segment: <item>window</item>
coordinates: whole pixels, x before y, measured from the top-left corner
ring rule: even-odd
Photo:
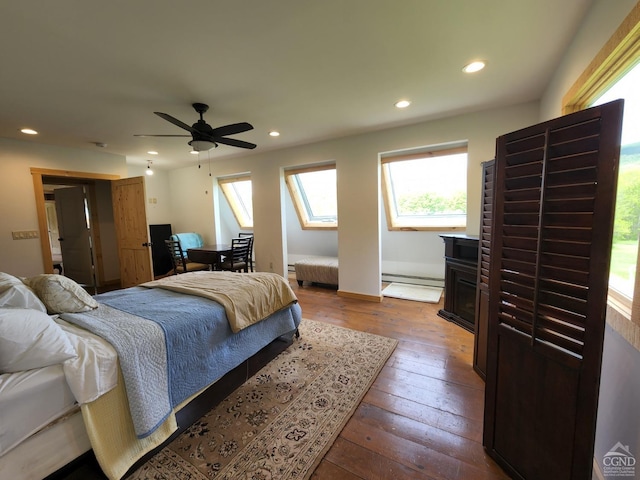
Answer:
[[[389,230],[443,230],[452,231],[466,228],[467,191],[467,146],[454,147],[456,148],[431,149],[409,154],[387,156],[382,158],[382,189]]]
[[[638,127],[640,123],[640,91],[637,87],[640,83],[640,61],[634,68],[615,83],[591,105],[599,105],[620,98],[625,100],[618,181],[614,225],[614,235],[612,251],[609,285],[631,299],[633,294],[638,253],[638,237],[640,230],[640,131]]]
[[[640,4],[638,4],[568,92],[563,101],[565,114],[591,106],[604,103],[619,98],[625,98],[620,161],[609,284],[611,296],[630,311],[634,292],[634,286],[638,281],[637,274],[638,262],[638,237],[640,228],[640,133],[637,127],[640,122],[640,96],[636,86],[640,80]]]
[[[251,177],[248,175],[234,177],[224,178],[219,178],[218,183],[221,188],[224,195],[228,202],[241,229],[253,229],[252,189]]]
[[[285,180],[300,222],[303,229],[337,229],[337,194],[336,171],[335,164],[300,169],[289,170],[285,171]]]

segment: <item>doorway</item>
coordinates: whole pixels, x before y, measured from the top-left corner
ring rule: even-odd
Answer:
[[[95,291],[99,287],[115,285],[119,284],[119,263],[116,236],[113,223],[113,210],[111,194],[111,181],[120,178],[113,175],[108,175],[50,170],[32,169],[44,269],[44,273],[61,273]],[[67,210],[71,207],[78,214],[72,223],[69,214],[63,214],[65,218],[60,218],[60,202],[56,202],[56,196],[66,198]],[[75,240],[68,238],[66,242],[58,240],[69,235],[76,236]],[[77,194],[65,195],[74,191]]]

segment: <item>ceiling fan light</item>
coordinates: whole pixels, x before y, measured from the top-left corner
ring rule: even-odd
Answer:
[[[486,65],[484,61],[474,61],[464,66],[463,71],[463,72],[468,73],[474,73],[479,71],[485,68]]]
[[[217,147],[216,143],[204,140],[193,140],[187,143],[192,147],[194,151],[198,152],[211,150],[212,148]]]

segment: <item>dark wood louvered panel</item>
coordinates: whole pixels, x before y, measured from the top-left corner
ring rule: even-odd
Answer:
[[[493,160],[483,168],[483,189],[481,219],[480,240],[479,263],[479,274],[478,285],[487,289],[488,285],[489,254],[491,243],[492,208],[493,200],[494,181]]]
[[[493,211],[495,180],[495,160],[482,163],[482,189],[481,212],[477,276],[476,304],[473,369],[484,379],[486,374],[488,317],[489,306],[488,302],[489,296],[489,276],[491,241],[491,230],[493,222]]]
[[[565,295],[587,300],[589,290],[586,286],[553,279],[545,278],[544,277],[539,279],[538,284],[538,288],[543,291],[545,290],[554,292],[561,295]]]
[[[594,167],[597,163],[598,157],[597,152],[584,152],[584,153],[568,156],[551,158],[547,159],[547,171],[551,173],[560,173],[564,171],[570,171]]]
[[[611,103],[514,132],[499,138],[496,146],[491,241],[488,257],[489,308],[484,443],[489,453],[514,477],[528,480],[553,478],[586,479],[591,476],[606,296],[623,102]]]
[[[584,290],[567,288],[563,294],[542,289],[533,297],[538,287],[514,278],[514,271],[531,277],[539,274],[544,281],[548,273],[551,280],[561,273],[566,273],[569,283],[575,286],[588,279],[590,245],[578,232],[590,232],[593,222],[593,208],[597,168],[600,121],[588,121],[575,126],[546,131],[540,134],[506,143],[504,162],[504,193],[502,206],[501,289],[515,296],[527,298],[538,303],[526,310],[514,308],[513,302],[501,304],[499,308],[502,320],[512,327],[572,354],[580,354],[582,347],[582,328],[564,328],[564,323],[554,317],[565,310],[575,310],[581,314],[585,308]],[[570,228],[574,233],[561,240],[553,239],[546,241],[540,235],[547,227],[550,231]],[[529,327],[540,308],[545,309],[545,317],[536,330]],[[549,197],[544,196],[548,189],[551,193]],[[572,296],[576,292],[581,292],[579,297]]]
[[[517,138],[512,139],[505,145],[504,156],[507,165],[514,165],[525,162],[529,162],[533,159],[542,160],[542,156],[546,142],[546,137],[544,133],[532,131],[532,134],[524,133]]]

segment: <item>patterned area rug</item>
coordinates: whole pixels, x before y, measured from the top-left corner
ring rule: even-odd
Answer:
[[[304,319],[300,327],[301,337],[247,382],[141,467],[129,478],[138,480],[183,479],[251,479],[255,480],[288,479],[308,479],[354,411],[397,345],[397,340]]]

